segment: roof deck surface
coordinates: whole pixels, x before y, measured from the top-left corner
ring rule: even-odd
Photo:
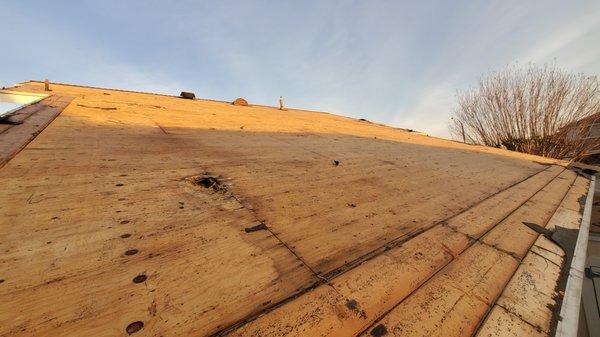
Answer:
[[[63,111],[29,143],[15,148],[0,170],[3,186],[0,197],[0,336],[206,336],[218,334],[237,336],[470,336],[549,335],[555,323],[556,287],[565,256],[560,247],[523,222],[551,228],[557,224],[579,228],[581,198],[590,182],[550,160],[491,148],[471,146],[331,114],[290,109],[285,111],[263,106],[236,106],[222,102],[56,84],[41,111]],[[0,140],[13,144],[33,123],[1,129]],[[13,90],[42,92],[43,83],[29,82]]]

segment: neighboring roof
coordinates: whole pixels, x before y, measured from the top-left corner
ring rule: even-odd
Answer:
[[[228,102],[182,99],[169,96],[66,85],[51,84],[51,97],[37,104],[39,110],[29,112],[21,124],[0,130],[0,142],[6,165],[0,169],[3,185],[0,198],[0,336],[109,336],[133,333],[137,336],[201,336],[219,334],[238,336],[428,336],[549,335],[556,325],[561,273],[568,260],[559,245],[540,233],[557,226],[578,229],[581,218],[580,198],[586,194],[590,180],[549,159],[497,149],[468,145],[325,113],[251,105],[238,107]],[[29,81],[12,90],[41,92],[44,84]],[[38,116],[48,123],[32,123]]]
[[[35,94],[19,92],[13,92],[6,90],[0,90],[0,120],[5,119],[18,110],[22,108],[40,101],[49,95],[43,94]]]

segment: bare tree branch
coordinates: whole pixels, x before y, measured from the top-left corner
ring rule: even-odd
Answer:
[[[538,67],[531,65],[525,68],[511,65],[504,70],[480,79],[478,87],[457,93],[458,106],[451,119],[449,127],[452,134],[459,139],[465,138],[468,143],[507,148],[511,150],[556,158],[568,158],[577,161],[594,149],[600,149],[600,137],[590,137],[590,131],[596,120],[600,118],[600,85],[597,77],[580,74],[570,74],[555,66]]]

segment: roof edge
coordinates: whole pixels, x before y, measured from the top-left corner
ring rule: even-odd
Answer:
[[[501,149],[484,145],[464,143],[456,140],[434,136],[411,129],[393,126],[377,122],[369,122],[375,125],[404,132],[410,133],[416,137],[423,137],[441,140],[442,141],[461,144],[470,149],[484,149],[484,151],[499,154],[516,153],[520,155],[525,155],[524,159],[529,161],[540,162],[546,164],[552,164],[567,167],[570,162],[562,159],[550,158],[537,155],[514,151]],[[99,90],[106,90],[120,92],[151,95],[172,98],[178,98],[180,96],[157,93],[122,89],[101,87],[74,84],[58,82],[50,82],[51,84]],[[286,108],[289,110],[329,115],[360,122],[360,118],[351,117],[332,112],[293,108]],[[198,101],[214,102],[219,103],[230,104],[233,102],[220,100],[204,98],[194,98]],[[28,80],[16,84],[12,87],[17,87],[29,83],[44,83],[44,81],[36,80]],[[250,104],[254,106],[270,108],[280,110],[275,106],[256,104]]]
[[[584,270],[587,253],[587,247],[591,217],[592,206],[596,181],[596,177],[592,176],[587,195],[578,236],[568,276],[564,295],[560,313],[561,318],[557,325],[555,337],[576,337],[578,329],[581,303],[582,289],[584,274]]]
[[[143,94],[175,98],[180,98],[180,96],[144,91],[140,91],[124,89],[102,87],[58,82],[51,82],[51,84],[83,88],[114,91],[121,92]],[[453,140],[429,135],[428,133],[407,128],[397,127],[378,122],[369,122],[377,125],[412,133],[423,136],[441,139],[448,141],[455,141]],[[326,114],[353,120],[362,120],[358,117],[351,117],[331,112],[298,108],[286,108],[286,109],[306,112]],[[230,104],[234,101],[229,101],[205,98],[199,97],[201,98],[196,97],[194,100],[214,102],[221,103]],[[29,81],[19,82],[14,86],[22,85],[26,83],[44,83],[44,81],[38,80],[27,80]],[[254,106],[271,108],[280,110],[277,106],[266,105],[262,104],[249,104]]]

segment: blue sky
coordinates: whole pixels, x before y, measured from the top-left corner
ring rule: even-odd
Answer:
[[[446,123],[455,106],[455,91],[475,85],[481,75],[516,62],[554,63],[571,71],[596,75],[600,73],[600,1],[325,1],[97,1],[22,1],[0,0],[0,41],[3,48],[0,54],[0,85],[8,85],[30,79],[48,78],[52,81],[174,94],[184,90],[194,91],[199,97],[228,100],[243,96],[253,103],[276,105],[279,95],[284,95],[287,106],[331,112],[424,131],[436,136],[449,137]]]

